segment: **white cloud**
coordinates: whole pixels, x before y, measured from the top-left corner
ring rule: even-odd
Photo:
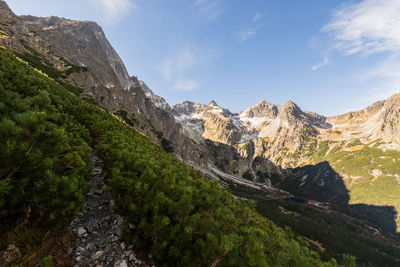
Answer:
[[[400,92],[400,53],[395,53],[381,63],[357,76],[360,80],[360,81],[371,85],[365,95],[359,99],[363,102],[373,102],[377,100],[381,100],[385,99],[394,94]]]
[[[260,13],[256,12],[252,19],[251,23],[250,23],[246,25],[242,26],[241,30],[240,30],[235,34],[238,36],[240,43],[244,43],[249,39],[257,34],[258,29],[262,26],[262,25],[263,24],[258,22],[262,19],[262,15]]]
[[[197,0],[194,2],[196,7],[205,20],[211,21],[216,19],[220,17],[224,12],[224,8],[220,1],[218,0]]]
[[[130,14],[136,6],[135,5],[131,0],[89,0],[90,3],[94,8],[99,10],[103,15],[104,19],[106,23],[112,23],[120,21]]]
[[[319,63],[312,66],[312,70],[315,71],[324,66],[328,64],[329,62],[329,58],[326,56],[324,56],[323,61]]]
[[[365,93],[358,98],[357,100],[363,103],[370,103],[380,99],[384,99],[395,93],[400,91],[400,0],[362,0],[357,3],[342,5],[334,11],[330,23],[321,30],[331,34],[333,45],[327,49],[333,50],[337,50],[346,56],[353,55],[358,55],[365,57],[374,54],[383,54],[387,58],[380,62],[375,60],[373,68],[362,67],[358,74],[352,76],[356,79],[359,79],[360,85],[365,89]],[[313,68],[322,67],[317,64]]]
[[[329,24],[323,28],[323,31],[331,32],[336,42],[334,48],[343,52],[347,55],[359,53],[365,55],[387,51],[400,51],[400,0],[364,0],[356,4],[343,5],[333,12],[333,18]]]
[[[184,92],[191,91],[196,89],[201,85],[197,82],[192,80],[180,79],[174,83],[173,90],[176,92]]]
[[[248,28],[246,28],[241,30],[237,33],[239,36],[240,42],[243,43],[249,39],[250,38],[256,35],[257,31],[257,29],[252,27]]]
[[[188,70],[195,64],[196,64],[199,59],[198,58],[197,52],[194,51],[192,47],[187,46],[181,50],[177,52],[173,55],[165,59],[159,64],[157,68],[161,73],[167,81],[170,81],[175,75]]]
[[[261,19],[262,17],[262,15],[258,12],[256,12],[254,16],[252,21],[255,22]]]

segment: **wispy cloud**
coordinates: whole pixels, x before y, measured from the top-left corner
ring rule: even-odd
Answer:
[[[177,92],[184,92],[191,91],[196,89],[201,85],[198,82],[193,80],[179,79],[174,83],[173,90]]]
[[[175,75],[188,70],[198,61],[198,57],[197,52],[192,49],[194,48],[187,46],[182,49],[171,56],[166,58],[159,64],[157,68],[161,73],[167,81],[170,81]]]
[[[251,21],[256,22],[261,19],[262,19],[262,15],[258,12],[257,11],[253,17],[253,20]]]
[[[364,55],[387,51],[400,51],[400,0],[364,0],[356,4],[343,5],[334,11],[331,22],[323,28],[323,31],[332,33],[336,41],[335,48],[343,52],[344,54],[349,55],[360,53]]]
[[[220,17],[224,12],[224,8],[222,4],[219,0],[196,0],[194,3],[196,7],[205,20],[211,21],[216,19]]]
[[[104,20],[107,23],[114,23],[122,20],[127,16],[135,9],[136,5],[130,0],[89,0],[89,3],[96,9],[97,9],[103,14]]]
[[[163,60],[155,67],[161,74],[167,83],[171,86],[173,91],[190,91],[196,89],[200,86],[200,83],[188,77],[195,68],[207,62],[210,58],[214,56],[215,52],[214,50],[206,46],[183,45],[183,47],[170,55]]]
[[[365,86],[365,94],[361,96],[358,100],[366,103],[386,98],[395,93],[400,91],[400,0],[363,0],[355,4],[342,5],[334,11],[330,22],[321,31],[331,34],[333,44],[329,49],[336,50],[346,56],[353,55],[359,55],[363,57],[379,53],[386,55],[386,59],[380,62],[375,63],[375,66],[371,68],[366,67],[353,77],[360,79],[362,86]],[[321,67],[318,64],[314,67]]]
[[[312,70],[315,71],[328,64],[329,62],[329,58],[328,56],[324,56],[322,61],[321,62],[316,64],[312,66]]]
[[[241,30],[237,33],[239,37],[241,43],[243,43],[247,41],[250,38],[256,35],[257,33],[257,28],[255,27],[249,27]]]
[[[258,22],[262,19],[262,15],[258,12],[256,12],[252,19],[251,23],[245,25],[241,27],[241,29],[235,34],[238,36],[240,43],[244,43],[249,39],[253,37],[257,34],[258,29],[262,26],[262,23]]]

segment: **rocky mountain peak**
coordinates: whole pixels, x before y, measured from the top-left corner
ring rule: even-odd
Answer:
[[[256,118],[264,118],[273,119],[277,117],[278,113],[278,106],[275,105],[270,103],[265,100],[262,100],[262,101],[251,107],[241,112],[240,115],[241,117]]]
[[[301,110],[293,101],[289,100],[282,106],[283,111],[284,110],[293,111],[300,111],[301,113]]]
[[[164,98],[157,95],[148,87],[144,81],[139,81],[140,86],[147,98],[148,98],[153,102],[156,107],[160,108],[169,113],[173,112],[172,111],[170,105],[166,102]]]
[[[10,13],[15,16],[15,15],[11,9],[9,7],[5,1],[1,0],[0,1],[0,9]]]
[[[302,119],[304,116],[304,114],[302,110],[293,102],[289,100],[280,108],[279,113],[279,117],[284,120],[288,121],[289,123],[295,121],[293,120]]]
[[[208,105],[208,106],[212,106],[219,107],[215,100],[211,100]]]

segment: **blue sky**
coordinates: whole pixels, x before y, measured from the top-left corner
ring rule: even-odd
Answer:
[[[400,0],[354,0],[350,1],[334,0],[160,0],[6,0],[16,14],[29,14],[39,16],[55,15],[73,19],[93,20],[101,25],[108,38],[125,63],[130,74],[143,79],[154,92],[173,104],[188,100],[205,103],[213,99],[220,105],[236,113],[264,99],[275,104],[281,104],[291,99],[304,110],[309,110],[325,115],[333,115],[359,109],[400,91]]]

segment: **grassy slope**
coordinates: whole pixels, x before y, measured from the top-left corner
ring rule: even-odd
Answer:
[[[289,166],[295,167],[321,163],[326,161],[336,173],[340,175],[348,191],[350,198],[349,204],[355,204],[360,203],[381,206],[393,206],[397,212],[397,217],[395,218],[397,225],[397,232],[400,232],[400,151],[392,150],[384,150],[379,148],[380,140],[367,144],[363,144],[358,138],[349,143],[333,141],[321,141],[317,142],[315,138],[309,138],[304,145],[302,150],[289,153],[287,149],[283,149],[281,155],[281,160],[285,159]],[[291,192],[296,193],[297,188],[293,188]],[[314,187],[319,187],[316,183]]]
[[[334,148],[330,150],[328,154],[321,157],[316,156],[312,159],[316,163],[322,161],[328,161],[332,167],[338,174],[342,176],[350,195],[350,204],[363,203],[368,204],[372,204],[380,206],[392,206],[397,210],[398,216],[396,219],[397,223],[397,231],[400,232],[400,180],[395,177],[396,174],[400,176],[400,151],[390,150],[384,151],[378,147],[379,141],[368,145],[364,145],[360,150],[353,150],[351,149],[358,146],[362,143],[357,139],[349,144],[338,143],[334,144]],[[382,173],[374,176],[372,174],[374,170],[378,170]],[[324,145],[321,145],[317,148],[324,151]]]

